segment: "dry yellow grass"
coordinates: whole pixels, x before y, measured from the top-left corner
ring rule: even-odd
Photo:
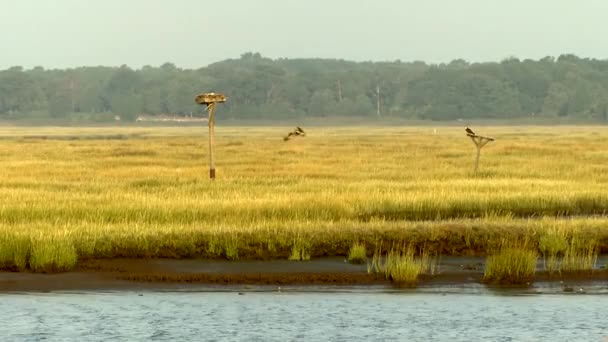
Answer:
[[[32,255],[32,239],[69,240],[79,259],[95,257],[167,257],[286,258],[302,245],[310,255],[346,255],[355,240],[375,247],[379,242],[424,244],[438,253],[488,252],[499,237],[530,235],[533,243],[549,228],[559,226],[573,234],[592,234],[601,251],[608,247],[608,219],[603,216],[608,208],[608,129],[600,127],[483,127],[478,132],[498,139],[483,150],[478,175],[471,174],[475,149],[460,127],[377,128],[306,128],[307,137],[283,142],[282,137],[288,128],[216,127],[217,180],[208,181],[206,128],[0,128],[0,241],[10,241],[15,235],[29,240],[27,255]],[[10,259],[19,254],[0,244],[0,266],[18,268]],[[555,216],[577,216],[567,219]]]

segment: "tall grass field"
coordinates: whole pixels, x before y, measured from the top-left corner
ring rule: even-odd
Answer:
[[[297,251],[299,256],[347,255],[354,242],[373,250],[379,245],[409,245],[432,254],[455,255],[467,254],[486,255],[496,251],[506,238],[512,241],[524,240],[542,256],[548,250],[547,243],[557,230],[566,241],[576,241],[577,245],[592,244],[597,252],[608,252],[608,128],[599,126],[581,127],[474,127],[478,134],[497,139],[482,150],[478,173],[473,173],[476,148],[460,126],[367,128],[363,127],[304,127],[308,136],[282,140],[293,127],[216,127],[217,180],[209,181],[207,127],[67,128],[24,128],[0,127],[0,268],[14,270],[30,269],[40,272],[72,269],[80,260],[91,258],[226,258],[231,260],[289,258]]]

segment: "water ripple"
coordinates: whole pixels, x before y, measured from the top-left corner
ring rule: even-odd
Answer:
[[[566,296],[552,295],[530,296],[505,296],[454,294],[444,295],[429,293],[291,293],[249,292],[242,295],[229,292],[147,292],[142,295],[135,293],[65,293],[0,295],[0,335],[4,341],[291,341],[486,341],[602,341],[608,334],[606,319],[606,295]]]

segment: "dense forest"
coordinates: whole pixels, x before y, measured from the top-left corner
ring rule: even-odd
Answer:
[[[301,117],[352,117],[377,116],[419,120],[494,119],[508,120],[535,117],[542,119],[571,118],[585,120],[608,121],[608,60],[584,59],[570,54],[533,60],[506,59],[500,62],[472,63],[459,59],[446,64],[429,64],[422,62],[356,62],[322,59],[268,59],[257,53],[245,53],[240,58],[222,61],[196,70],[180,68],[170,63],[157,67],[148,66],[135,70],[128,67],[84,67],[62,70],[48,70],[41,67],[26,70],[18,66],[0,71],[0,120],[53,120],[95,122],[113,121],[117,115],[124,121],[133,121],[140,115],[205,115],[202,107],[192,101],[197,93],[212,91],[225,93],[230,100],[221,107],[222,119],[285,119]]]

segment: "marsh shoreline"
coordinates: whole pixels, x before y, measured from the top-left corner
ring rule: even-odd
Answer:
[[[334,289],[354,288],[363,289],[391,289],[393,284],[380,273],[368,273],[366,264],[360,265],[349,264],[341,257],[329,257],[300,262],[283,260],[261,261],[187,260],[155,259],[93,259],[80,262],[74,271],[62,273],[48,274],[25,272],[0,272],[0,292],[33,292],[107,290],[113,291],[198,289],[215,290],[254,290],[275,289],[279,286],[301,286],[311,289],[325,288]],[[439,288],[465,286],[482,286],[484,258],[476,257],[442,257],[434,275],[422,275],[419,279],[418,288]],[[592,272],[550,274],[542,270],[542,260],[538,266],[534,281],[526,286],[499,286],[504,289],[517,289],[537,287],[557,289],[557,293],[566,284],[570,284],[574,289],[585,288],[597,292],[608,291],[608,270],[600,267]],[[608,255],[603,255],[598,258],[598,265],[605,265],[608,260]]]

